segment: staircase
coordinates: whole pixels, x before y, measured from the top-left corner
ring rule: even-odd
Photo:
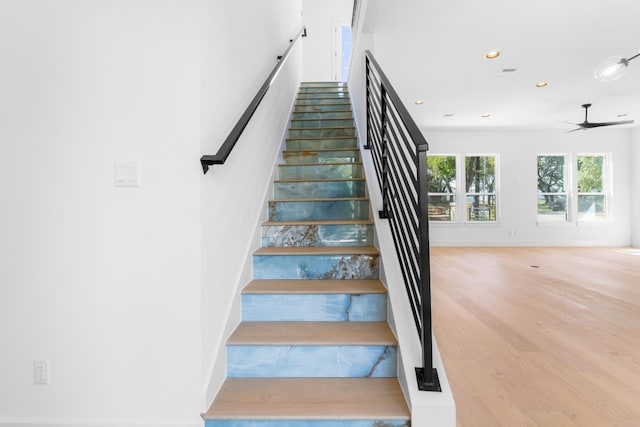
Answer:
[[[207,427],[408,427],[410,415],[396,377],[397,342],[387,322],[387,291],[378,279],[378,251],[373,244],[373,226],[347,88],[342,83],[303,83],[299,92],[279,170],[279,177],[274,183],[274,199],[269,202],[269,220],[262,225],[262,246],[253,256],[253,280],[242,292],[242,322],[227,341],[227,378],[210,408],[203,416]]]

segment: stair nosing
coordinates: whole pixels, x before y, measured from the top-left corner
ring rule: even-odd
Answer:
[[[366,181],[366,178],[293,178],[289,179],[277,179],[272,182],[277,183],[290,183],[311,182],[336,182],[359,181]]]
[[[267,220],[262,223],[263,226],[271,226],[294,225],[302,225],[300,226],[309,225],[375,225],[374,221],[370,219],[357,219],[353,220],[285,220],[281,221]]]
[[[358,147],[354,147],[352,148],[329,148],[307,149],[291,149],[283,150],[283,154],[290,153],[316,152],[343,152],[354,151],[360,153],[359,149]]]
[[[286,140],[287,141],[312,140],[341,139],[357,139],[357,136],[346,136],[324,137],[314,137],[310,136],[312,137],[287,137]]]
[[[348,201],[363,201],[361,202],[369,201],[369,197],[351,197],[347,198],[307,198],[293,199],[289,198],[285,199],[284,198],[278,199],[273,199],[269,202],[279,203],[286,202],[325,202]]]
[[[397,378],[227,378],[223,384],[219,394],[206,412],[200,415],[206,420],[222,419],[281,420],[334,420],[338,419],[351,420],[373,419],[380,420],[410,420],[410,413]]]
[[[261,247],[254,251],[254,256],[278,256],[289,255],[294,256],[317,255],[372,255],[379,256],[379,251],[374,245],[369,245],[367,246],[295,246],[279,247],[275,246]]]
[[[242,321],[228,339],[225,345],[230,346],[321,346],[397,346],[398,342],[389,325],[386,321],[341,322],[311,321]]]
[[[295,164],[287,163],[282,163],[278,164],[278,167],[298,167],[302,166],[306,167],[329,166],[339,166],[343,165],[358,166],[363,165],[363,161],[358,161],[354,162],[334,162],[312,163],[314,162],[308,163],[299,163]]]
[[[254,279],[245,286],[242,291],[242,295],[266,295],[311,294],[315,295],[336,294],[351,294],[355,295],[370,294],[386,294],[387,290],[379,279],[359,279],[343,280],[335,279],[331,280],[327,279]]]

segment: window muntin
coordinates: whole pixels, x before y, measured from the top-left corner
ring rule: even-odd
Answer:
[[[465,158],[465,188],[466,210],[466,220],[470,222],[497,221],[497,207],[496,202],[497,198],[496,183],[496,156],[490,155],[467,155]]]
[[[578,218],[579,221],[602,221],[607,219],[607,205],[608,199],[607,195],[608,191],[607,186],[607,160],[605,155],[577,155],[577,184],[578,190],[577,194]]]
[[[457,217],[456,210],[457,188],[457,157],[454,155],[434,155],[432,156],[427,156],[427,173],[429,177],[428,190],[429,194],[428,199],[428,215],[430,221],[456,221]]]
[[[568,221],[568,215],[567,170],[567,159],[566,155],[538,155],[537,160],[538,188],[537,216],[539,222],[548,221]]]

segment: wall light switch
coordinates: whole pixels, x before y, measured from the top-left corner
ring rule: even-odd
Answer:
[[[114,185],[117,187],[140,187],[140,167],[139,162],[131,161],[127,162],[115,162],[114,169]]]
[[[50,380],[49,377],[49,362],[46,360],[37,360],[33,362],[33,367],[34,385],[48,385]]]

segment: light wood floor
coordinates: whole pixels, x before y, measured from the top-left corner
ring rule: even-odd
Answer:
[[[537,426],[608,426],[640,427],[640,249],[620,248],[432,248],[432,285],[434,330],[457,405],[458,426],[504,427]]]

